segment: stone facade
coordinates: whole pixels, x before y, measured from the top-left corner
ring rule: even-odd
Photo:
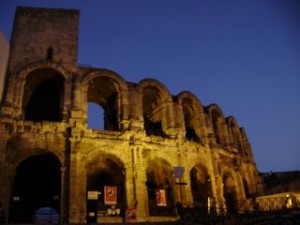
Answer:
[[[163,84],[153,79],[144,79],[137,83],[125,81],[120,75],[110,70],[77,66],[77,48],[79,12],[74,10],[28,8],[17,8],[12,39],[3,100],[1,104],[0,129],[0,200],[10,222],[32,222],[32,217],[37,209],[47,206],[55,209],[60,216],[60,222],[78,223],[112,221],[124,217],[126,209],[136,209],[136,221],[168,221],[178,219],[175,208],[177,201],[186,206],[197,205],[207,209],[208,206],[224,206],[227,212],[234,210],[234,203],[252,196],[260,195],[261,189],[260,179],[245,130],[239,126],[233,116],[225,118],[219,106],[215,104],[203,106],[198,98],[190,92],[184,91],[173,97]],[[91,102],[100,105],[104,112],[104,130],[88,128],[88,106]],[[116,203],[105,203],[105,187],[117,187]],[[181,178],[174,171],[174,167],[184,168]],[[114,217],[107,213],[121,214]]]

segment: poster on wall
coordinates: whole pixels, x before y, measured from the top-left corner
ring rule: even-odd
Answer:
[[[157,206],[167,206],[166,194],[165,189],[157,189],[156,192],[156,202]]]
[[[104,186],[104,199],[105,205],[116,205],[117,203],[117,187],[115,186]]]

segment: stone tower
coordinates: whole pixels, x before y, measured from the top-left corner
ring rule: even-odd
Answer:
[[[137,214],[135,221],[171,221],[179,219],[175,209],[176,202],[180,202],[185,206],[191,205],[207,212],[210,207],[223,208],[229,213],[236,212],[236,203],[260,194],[260,179],[245,130],[239,127],[234,117],[225,118],[219,106],[215,104],[203,106],[198,98],[190,92],[184,91],[175,96],[170,94],[167,88],[157,80],[145,79],[137,83],[128,82],[112,70],[83,67],[77,65],[77,53],[79,18],[79,12],[75,10],[30,8],[17,8],[11,44],[10,55],[5,80],[5,87],[0,112],[0,201],[7,214],[7,221],[17,223],[32,223],[39,209],[47,207],[55,211],[61,223],[112,222],[122,221],[128,209]],[[103,109],[103,129],[93,129],[88,126],[88,110],[91,103]]]

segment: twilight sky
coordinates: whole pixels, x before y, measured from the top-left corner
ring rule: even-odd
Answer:
[[[174,96],[184,90],[192,91],[201,101],[204,106],[215,103],[221,107],[225,116],[233,115],[240,126],[245,128],[252,147],[258,168],[261,172],[276,171],[300,170],[300,1],[294,0],[222,0],[188,0],[63,0],[0,0],[0,31],[10,38],[16,6],[80,9],[79,64],[109,69],[118,73],[127,81],[138,82],[145,78],[153,78],[161,81]]]

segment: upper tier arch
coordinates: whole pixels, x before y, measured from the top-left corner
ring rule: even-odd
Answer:
[[[166,86],[160,82],[154,79],[142,79],[138,84],[136,89],[137,91],[137,93],[142,94],[143,90],[147,88],[154,88],[158,90],[160,92],[156,94],[159,94],[160,98],[164,100],[165,101],[172,101],[172,98],[170,93]]]

